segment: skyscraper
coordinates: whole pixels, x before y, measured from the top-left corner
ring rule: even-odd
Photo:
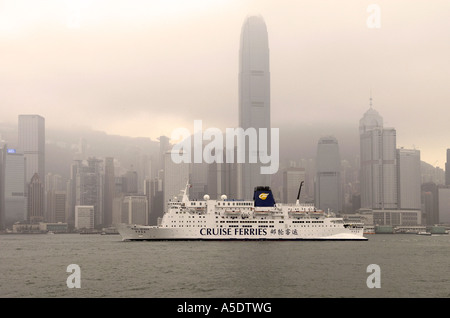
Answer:
[[[450,186],[450,149],[447,149],[446,163],[445,166],[445,185]]]
[[[94,206],[82,205],[78,205],[76,206],[75,207],[75,228],[78,229],[93,229],[95,224],[94,219]]]
[[[169,200],[173,200],[174,197],[178,197],[185,188],[189,180],[190,164],[182,162],[178,164],[173,162],[171,156],[171,151],[167,151],[165,155],[165,163],[163,183],[164,207],[164,212],[168,211],[167,210],[167,204]]]
[[[114,158],[108,157],[105,158],[104,185],[104,223],[107,227],[113,223],[112,219],[113,201],[115,193],[115,179],[114,162]]]
[[[398,177],[398,204],[400,209],[404,209],[421,210],[421,180],[420,157],[420,150],[406,149],[400,148],[402,149],[397,149]]]
[[[361,172],[360,176],[361,180],[361,208],[372,209],[394,209],[398,208],[397,164],[396,161],[397,156],[396,145],[396,130],[392,128],[383,128],[383,120],[376,110],[372,109],[372,103],[369,110],[364,115],[360,121],[360,166]]]
[[[26,174],[25,179],[28,184],[34,175],[37,172],[42,183],[44,182],[45,174],[45,119],[38,115],[19,115],[18,124],[18,147],[20,152],[23,153],[26,159]]]
[[[35,173],[31,179],[30,183],[28,185],[28,213],[27,218],[28,222],[32,223],[36,223],[44,221],[44,184],[40,181],[39,174]]]
[[[259,131],[260,128],[266,128],[268,136],[268,150],[270,153],[270,82],[269,53],[268,34],[265,22],[261,16],[249,16],[244,22],[241,30],[239,60],[239,127],[244,129],[253,128]],[[247,153],[245,163],[241,166],[242,199],[252,199],[254,187],[259,186],[270,186],[270,175],[261,174],[260,169],[262,165],[258,159],[258,163],[249,163],[248,155]]]
[[[87,165],[83,165],[80,160],[76,171],[75,194],[75,205],[84,206],[94,206],[94,223],[96,227],[104,224],[103,221],[103,177],[100,164],[101,160],[94,158],[89,158],[87,161]]]
[[[57,222],[66,223],[66,191],[60,191],[53,189],[47,192],[47,202],[46,215],[47,213],[46,220],[48,222]]]
[[[147,214],[148,206],[148,202],[146,196],[142,195],[135,195],[131,196],[125,196],[123,200],[123,209],[122,214],[128,215],[127,224],[137,224],[148,225],[148,212]]]
[[[304,182],[306,178],[306,173],[304,168],[290,167],[283,171],[283,202],[290,204],[296,203],[297,198],[300,185],[302,181]],[[303,184],[302,189],[303,197],[305,197],[304,192],[305,188]]]
[[[27,199],[25,195],[25,159],[23,154],[13,149],[8,149],[6,155],[4,177],[5,175],[5,190],[4,194],[5,214],[5,218],[7,226],[19,221],[20,223],[26,219],[27,203]]]
[[[128,170],[123,177],[122,185],[123,189],[122,189],[124,193],[131,194],[137,194],[138,192],[138,176],[137,171],[133,170]]]
[[[318,208],[325,211],[330,210],[336,213],[342,211],[342,198],[341,171],[340,167],[341,163],[338,142],[336,138],[332,136],[320,138],[317,149],[316,166],[315,195],[315,203]]]

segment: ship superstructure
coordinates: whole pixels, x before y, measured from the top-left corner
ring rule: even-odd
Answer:
[[[299,195],[295,204],[283,204],[275,203],[271,189],[267,187],[255,187],[253,200],[230,200],[224,194],[219,201],[212,199],[206,194],[202,200],[190,200],[188,196],[189,185],[185,187],[181,201],[169,201],[167,210],[158,226],[121,224],[115,225],[124,240],[368,240],[363,235],[364,228],[362,224],[345,223],[343,219],[331,213],[316,209],[313,204],[299,203],[301,185],[299,191]]]

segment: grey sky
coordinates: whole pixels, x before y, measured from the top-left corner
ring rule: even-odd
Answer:
[[[203,119],[203,128],[216,127],[224,129],[238,124],[238,55],[240,30],[245,17],[250,14],[262,14],[268,27],[270,52],[272,127],[283,129],[283,125],[304,125],[323,126],[325,135],[333,134],[328,125],[335,122],[354,127],[357,135],[359,120],[369,105],[369,95],[372,90],[374,108],[384,117],[385,126],[397,128],[397,144],[406,148],[417,147],[423,160],[443,168],[445,160],[445,149],[450,147],[450,3],[446,0],[422,1],[400,0],[369,1],[359,0],[328,1],[222,0],[107,1],[103,0],[44,1],[36,0],[2,0],[0,6],[0,122],[16,123],[19,113],[36,113],[45,117],[47,127],[60,128],[87,126],[113,134],[156,138],[160,134],[170,135],[175,128],[184,127],[192,130],[194,119]],[[381,29],[368,29],[366,22],[370,14],[365,10],[373,2],[381,7]]]

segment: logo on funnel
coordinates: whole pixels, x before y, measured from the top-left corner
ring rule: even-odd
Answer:
[[[268,198],[269,193],[261,193],[259,196],[260,199],[262,200],[266,200],[267,196]]]

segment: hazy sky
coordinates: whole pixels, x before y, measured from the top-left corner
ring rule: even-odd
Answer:
[[[47,128],[68,128],[84,126],[114,134],[155,138],[164,134],[170,136],[174,128],[185,127],[192,130],[194,119],[203,119],[203,128],[216,127],[224,129],[238,124],[238,57],[240,32],[243,21],[249,14],[261,14],[267,23],[270,51],[272,127],[283,129],[283,125],[307,125],[324,127],[324,134],[333,134],[329,123],[338,123],[355,128],[357,135],[359,120],[369,106],[369,95],[372,90],[374,108],[384,117],[385,126],[397,128],[397,146],[421,150],[421,159],[443,168],[446,148],[450,148],[450,2],[446,0],[344,0],[340,1],[308,0],[165,0],[161,1],[115,0],[0,0],[0,122],[17,123],[18,114],[34,113],[45,116]],[[366,9],[373,3],[380,7],[381,28],[369,28],[366,21],[372,13]]]

